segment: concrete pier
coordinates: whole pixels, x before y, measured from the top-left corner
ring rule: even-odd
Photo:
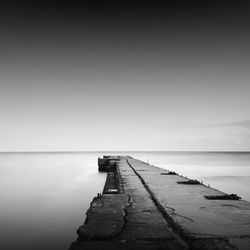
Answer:
[[[98,160],[100,171],[107,171],[107,180],[102,194],[98,194],[93,200],[87,213],[87,217],[84,224],[77,230],[78,236],[76,241],[72,243],[70,250],[93,249],[214,249],[250,249],[250,203],[239,199],[236,195],[229,195],[206,186],[198,182],[180,176],[173,172],[166,171],[133,158],[120,156],[107,156]]]

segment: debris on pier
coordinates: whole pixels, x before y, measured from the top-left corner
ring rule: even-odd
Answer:
[[[161,175],[177,175],[177,173],[173,171],[171,171],[167,172],[161,173]]]
[[[193,185],[197,185],[202,184],[197,180],[190,180],[192,179],[185,181],[177,181],[178,184],[182,184]]]
[[[226,194],[224,195],[205,195],[205,198],[211,200],[239,200],[242,198],[235,194]]]

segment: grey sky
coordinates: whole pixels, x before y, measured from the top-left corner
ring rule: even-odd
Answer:
[[[84,19],[77,11],[72,20],[75,9],[71,9],[68,16],[61,18],[61,11],[54,10],[45,17],[43,11],[36,11],[34,16],[24,15],[6,16],[1,35],[0,82],[0,151],[53,150],[250,150],[250,127],[239,125],[241,121],[249,121],[250,93],[250,78],[249,74],[250,58],[249,52],[250,34],[248,28],[248,15],[240,8],[234,12],[231,7],[221,12],[220,8],[210,10],[202,15],[196,15],[199,10],[185,9],[185,5],[178,13],[166,19],[164,11],[157,8],[149,15],[149,8],[128,12],[128,10],[110,12],[99,8],[100,18],[93,9],[87,10],[88,16]],[[210,125],[219,123],[225,124],[217,126]]]

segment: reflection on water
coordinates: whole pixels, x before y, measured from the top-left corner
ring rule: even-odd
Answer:
[[[104,153],[50,153],[0,154],[0,195],[1,199],[0,206],[0,249],[7,250],[38,250],[68,249],[70,243],[76,239],[76,229],[84,220],[86,211],[92,199],[98,192],[102,191],[107,174],[97,172],[97,158]],[[182,152],[178,153],[162,152],[110,152],[106,154],[129,155],[162,168],[172,170],[192,178],[196,178],[213,187],[228,193],[236,193],[243,198],[250,201],[249,187],[250,183],[250,153],[188,153]]]

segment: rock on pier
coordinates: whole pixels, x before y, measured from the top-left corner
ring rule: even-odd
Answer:
[[[95,249],[131,249],[200,249],[250,249],[250,203],[242,200],[236,195],[229,195],[204,185],[195,180],[191,180],[178,175],[174,172],[164,170],[127,156],[105,156],[98,159],[99,171],[107,171],[107,177],[103,192],[93,199],[90,205],[84,225],[79,227],[77,240],[71,244],[70,250]]]

